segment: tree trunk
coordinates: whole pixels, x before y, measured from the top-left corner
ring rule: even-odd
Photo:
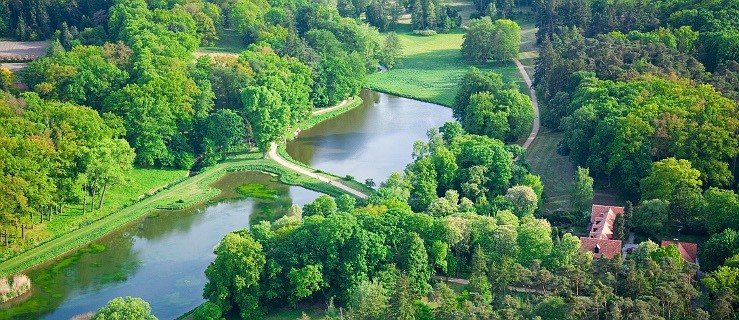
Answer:
[[[87,199],[86,194],[87,196],[87,192],[86,188],[83,187],[83,217],[86,213],[86,204]]]
[[[99,205],[98,210],[102,210],[104,201],[105,194],[107,189],[107,182],[106,182],[103,187],[100,197]]]
[[[93,214],[95,211],[95,207],[94,203],[95,201],[95,197],[96,191],[94,187],[92,187],[91,192],[91,205],[90,210]]]
[[[22,240],[24,241],[26,240],[25,231],[25,225],[21,224],[21,228]]]

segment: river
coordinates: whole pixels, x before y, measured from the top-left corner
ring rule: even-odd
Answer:
[[[206,282],[204,270],[214,258],[213,249],[226,233],[249,227],[250,221],[283,215],[293,204],[301,205],[313,201],[320,193],[277,183],[275,177],[255,172],[228,174],[213,185],[224,192],[208,204],[186,210],[157,212],[120,229],[96,241],[92,245],[40,266],[28,272],[34,285],[30,296],[24,301],[10,307],[0,305],[0,319],[65,319],[88,312],[93,312],[115,297],[124,296],[140,297],[150,303],[154,314],[161,319],[172,319],[192,309],[203,302],[202,290]],[[410,160],[414,140],[425,140],[427,128],[440,127],[444,122],[452,120],[450,109],[436,105],[364,90],[361,95],[364,101],[361,106],[300,133],[299,137],[288,144],[288,151],[294,158],[326,171],[342,175],[351,174],[361,181],[370,177],[377,182],[383,181],[392,171],[401,171]],[[236,197],[235,188],[246,183],[259,183],[279,192],[275,199],[259,199]]]

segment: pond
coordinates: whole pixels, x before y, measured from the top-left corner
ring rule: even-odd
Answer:
[[[301,131],[298,137],[287,144],[287,152],[294,159],[321,170],[342,176],[351,175],[358,181],[363,182],[371,177],[377,184],[387,179],[390,173],[403,171],[405,165],[412,160],[413,143],[418,140],[427,141],[426,133],[428,129],[441,127],[445,122],[453,121],[451,109],[438,105],[367,90],[363,90],[361,96],[364,101],[362,105],[339,116],[323,122],[307,130]]]
[[[293,204],[302,205],[313,201],[320,193],[298,187],[287,186],[276,181],[276,177],[256,172],[229,173],[212,185],[224,191],[221,195],[209,204],[186,210],[174,211],[160,211],[113,232],[83,249],[34,269],[28,273],[33,283],[33,290],[29,299],[9,309],[0,310],[0,319],[65,319],[88,312],[93,312],[115,297],[126,296],[140,297],[150,303],[156,316],[162,319],[173,319],[203,303],[202,291],[207,281],[203,271],[215,258],[213,250],[219,241],[230,232],[248,227],[255,218],[268,219],[283,215]],[[238,198],[235,188],[245,184],[260,184],[276,195],[272,198]]]

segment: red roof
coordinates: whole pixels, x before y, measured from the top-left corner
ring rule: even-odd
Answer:
[[[616,216],[624,213],[624,208],[622,207],[597,205],[592,205],[591,212],[591,225],[590,238],[601,239],[611,239],[613,235],[613,226]]]
[[[621,252],[621,240],[615,240],[594,238],[580,237],[581,245],[581,249],[585,251],[589,251],[593,253],[593,258],[598,258],[603,257],[611,259]]]
[[[661,247],[666,247],[670,245],[676,244],[682,258],[687,261],[694,263],[697,263],[698,259],[697,258],[697,244],[693,243],[684,242],[680,242],[675,240],[662,240]]]

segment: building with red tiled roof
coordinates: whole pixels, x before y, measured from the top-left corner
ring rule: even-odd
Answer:
[[[616,216],[624,213],[624,207],[593,205],[591,209],[591,220],[589,237],[581,237],[581,249],[592,252],[594,258],[606,257],[607,258],[612,258],[617,254],[621,252],[621,240],[613,240],[613,228]]]
[[[581,237],[581,249],[583,250],[592,252],[594,258],[600,258],[602,257],[611,259],[621,252],[621,248],[622,244],[621,240],[600,239]]]
[[[682,258],[686,261],[698,264],[697,249],[697,244],[693,243],[685,242],[681,242],[675,239],[671,241],[666,240],[662,240],[661,247],[666,247],[670,245],[676,245],[680,253]]]

